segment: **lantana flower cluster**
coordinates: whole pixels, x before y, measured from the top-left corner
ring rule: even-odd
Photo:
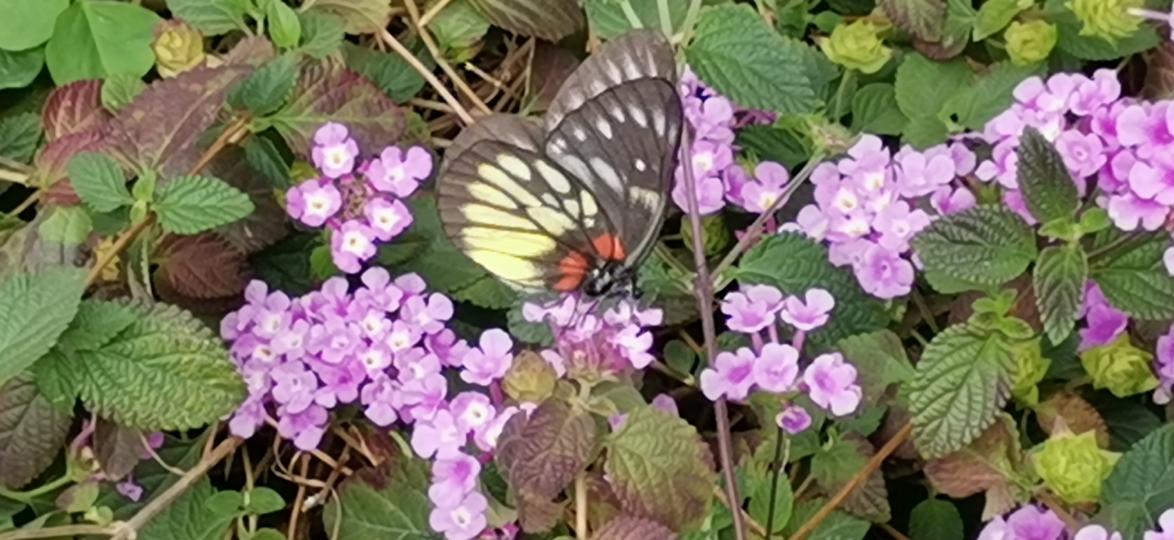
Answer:
[[[329,122],[315,132],[311,157],[320,176],[293,187],[286,193],[287,213],[309,227],[325,227],[331,231],[330,249],[335,266],[347,273],[359,273],[363,263],[375,255],[379,243],[390,241],[407,229],[413,218],[404,202],[433,171],[433,156],[422,147],[414,146],[405,151],[393,146],[383,149],[378,157],[363,161],[357,143],[344,125]]]
[[[1003,517],[997,517],[986,525],[979,535],[977,540],[1123,540],[1123,534],[1111,531],[1098,524],[1089,524],[1069,535],[1065,524],[1054,511],[1034,505],[1026,505]],[[1174,540],[1174,508],[1166,511],[1159,517],[1158,529],[1144,532],[1142,540]]]
[[[723,209],[727,201],[752,212],[761,213],[783,194],[783,189],[790,179],[786,168],[774,162],[763,162],[752,178],[735,159],[735,130],[743,126],[773,122],[773,115],[765,112],[739,108],[730,100],[707,86],[690,70],[685,70],[679,83],[683,101],[683,112],[687,127],[692,132],[692,146],[682,150],[682,159],[675,172],[675,184],[671,194],[673,201],[683,211],[688,211],[687,196],[685,185],[685,163],[691,166],[700,215],[708,215]]]
[[[825,290],[816,288],[806,291],[803,297],[785,296],[777,288],[767,285],[750,285],[730,293],[722,300],[721,311],[728,316],[727,325],[730,330],[746,334],[750,339],[752,347],[741,347],[736,351],[719,353],[711,366],[702,371],[699,378],[702,392],[711,400],[723,398],[737,401],[744,400],[755,390],[782,395],[787,403],[776,419],[780,427],[792,434],[803,431],[811,425],[810,413],[795,403],[793,399],[804,392],[815,405],[837,416],[848,415],[857,409],[862,398],[862,389],[857,383],[857,370],[838,353],[820,354],[801,370],[800,359],[806,334],[825,325],[835,304],[834,297]],[[790,326],[795,332],[790,343],[781,342],[779,322]]]
[[[501,329],[483,332],[476,347],[458,339],[446,325],[453,314],[453,302],[443,294],[427,292],[423,279],[412,273],[392,279],[386,269],[374,267],[360,275],[362,285],[350,292],[346,278],[329,278],[320,289],[294,299],[255,280],[245,290],[246,305],[222,319],[221,336],[231,343],[230,352],[248,386],[249,396],[229,422],[233,435],[248,438],[264,423],[276,424],[277,432],[303,451],[317,448],[325,432],[331,408],[349,404],[360,405],[369,420],[380,427],[397,423],[412,425],[411,446],[419,456],[432,460],[433,483],[428,494],[434,506],[430,524],[451,540],[469,540],[485,530],[488,502],[477,486],[482,461],[472,455],[490,456],[505,424],[520,409],[502,404],[497,383],[513,363],[513,342]],[[446,371],[456,370],[469,389],[451,395]]]
[[[911,291],[915,275],[915,262],[912,257],[911,239],[939,216],[964,210],[976,205],[975,196],[958,181],[976,168],[977,156],[964,144],[957,142],[935,146],[919,152],[907,146],[893,155],[878,137],[865,134],[839,161],[822,163],[813,170],[814,202],[800,210],[794,223],[784,224],[783,230],[798,230],[810,237],[828,244],[830,262],[839,266],[850,266],[863,289],[871,295],[885,299],[900,297]]]
[[[539,353],[550,364],[558,375],[591,380],[645,368],[653,362],[654,357],[650,350],[653,344],[653,336],[647,327],[660,325],[663,321],[663,312],[659,309],[641,309],[631,300],[623,299],[601,312],[597,305],[575,295],[564,295],[560,299],[546,304],[531,302],[523,304],[523,316],[529,323],[547,323],[555,337],[555,345]]]

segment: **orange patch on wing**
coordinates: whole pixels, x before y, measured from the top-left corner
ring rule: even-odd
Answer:
[[[610,260],[623,261],[626,257],[624,246],[619,238],[610,234],[604,234],[597,237],[593,240],[593,246],[603,259]]]
[[[562,292],[568,292],[578,289],[584,280],[588,269],[588,261],[586,257],[578,252],[571,252],[559,262],[560,279],[553,286],[554,289]]]

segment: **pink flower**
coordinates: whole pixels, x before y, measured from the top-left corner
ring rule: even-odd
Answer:
[[[1138,160],[1132,167],[1128,176],[1128,184],[1133,193],[1142,199],[1153,200],[1164,205],[1174,204],[1174,171],[1160,166],[1156,167]]]
[[[467,432],[461,431],[449,411],[440,410],[429,420],[418,420],[415,424],[411,439],[411,446],[418,455],[424,458],[430,458],[435,455],[439,458],[452,458],[457,456],[465,443]]]
[[[315,144],[311,153],[314,164],[328,178],[336,179],[353,171],[356,157],[359,152],[357,144],[349,135],[346,127],[337,123],[327,123],[320,127],[315,134],[314,139]]]
[[[789,434],[796,435],[808,429],[811,425],[812,419],[809,413],[802,407],[795,405],[787,405],[776,417],[776,424]]]
[[[480,429],[495,419],[496,413],[487,395],[475,392],[461,392],[450,403],[450,411],[454,417],[459,428],[463,431],[468,432]]]
[[[761,352],[753,365],[753,380],[760,388],[769,392],[780,393],[792,389],[798,376],[799,370],[798,363],[799,353],[795,348],[787,344],[773,343],[767,343],[762,348]]]
[[[1021,508],[1006,518],[999,517],[989,522],[979,535],[978,540],[1062,540],[1065,536],[1065,525],[1051,510],[1043,511],[1033,505],[1028,505]]]
[[[405,153],[400,148],[392,146],[384,149],[379,158],[372,160],[365,174],[367,179],[371,186],[380,191],[391,193],[399,197],[408,197],[418,188],[421,181],[425,179],[431,174],[433,167],[432,155],[423,148],[418,146],[413,146]]]
[[[376,252],[376,247],[374,243],[375,233],[368,227],[357,220],[348,220],[331,237],[331,248],[332,260],[337,267],[347,273],[358,273],[362,268],[361,263],[371,258]]]
[[[407,229],[414,220],[408,208],[399,200],[388,201],[381,198],[373,198],[366,203],[364,211],[369,226],[376,238],[382,241],[389,241]]]
[[[909,251],[911,239],[930,224],[930,216],[920,209],[910,209],[909,204],[903,201],[899,201],[880,211],[875,218],[872,225],[881,235],[877,243],[887,249],[897,252]]]
[[[1084,116],[1093,114],[1098,108],[1110,105],[1119,99],[1121,92],[1121,85],[1114,69],[1098,69],[1091,79],[1085,79],[1078,84],[1075,94],[1070,102],[1071,112],[1077,115]]]
[[[834,297],[826,290],[819,288],[814,288],[806,291],[803,301],[795,296],[789,296],[784,302],[784,306],[779,315],[780,319],[799,330],[806,331],[811,331],[827,323],[831,311],[835,305]]]
[[[670,395],[662,393],[654,397],[650,402],[650,406],[673,416],[679,416],[679,412],[677,404]]]
[[[512,364],[513,358],[512,352],[513,344],[512,340],[507,333],[499,329],[491,329],[482,333],[479,342],[479,348],[470,348],[464,357],[461,378],[470,383],[486,386],[503,377]]]
[[[429,335],[438,333],[444,329],[444,323],[453,317],[454,310],[452,302],[447,296],[439,293],[432,293],[426,297],[422,296],[413,296],[406,301],[401,309],[401,318],[414,324]]]
[[[931,204],[934,209],[941,214],[947,215],[963,211],[973,207],[977,204],[976,199],[971,191],[965,187],[960,187],[956,189],[946,187],[938,190],[931,194],[930,199]]]
[[[117,492],[133,502],[137,502],[141,500],[144,491],[142,486],[134,482],[130,477],[125,480],[114,485]]]
[[[698,207],[700,215],[708,215],[724,208],[724,196],[725,188],[720,176],[694,177]],[[683,178],[678,178],[672,191],[671,196],[675,204],[684,211],[688,212],[687,192]]]
[[[1144,540],[1174,540],[1174,509],[1167,509],[1162,513],[1158,519],[1159,528],[1152,531],[1148,531],[1144,533]]]
[[[862,397],[861,387],[856,384],[857,371],[855,367],[845,362],[839,353],[822,354],[814,359],[804,372],[803,379],[808,389],[808,394],[816,404],[838,416],[846,415],[856,410]]]
[[[328,421],[328,414],[325,408],[318,405],[313,405],[298,413],[281,412],[278,422],[277,431],[282,437],[292,440],[296,448],[304,451],[308,451],[316,449],[325,431],[325,426]]]
[[[1101,525],[1094,524],[1090,524],[1077,531],[1072,540],[1122,540],[1122,534],[1115,532],[1111,533]]]
[[[1110,217],[1115,225],[1122,230],[1129,231],[1136,230],[1139,226],[1143,229],[1151,231],[1156,230],[1164,225],[1170,208],[1155,201],[1143,199],[1131,193],[1109,195],[1107,209]]]
[[[436,507],[449,507],[458,506],[467,494],[474,491],[481,468],[480,464],[474,457],[459,452],[450,458],[439,458],[432,464],[432,484],[428,489],[429,498]]]
[[[432,529],[445,535],[446,540],[470,540],[478,536],[487,526],[486,513],[488,509],[488,502],[486,498],[475,490],[465,495],[458,504],[448,507],[437,506],[432,511],[429,518],[429,523]]]
[[[909,147],[905,147],[893,158],[898,167],[897,185],[900,194],[905,197],[917,197],[927,195],[942,186],[951,182],[955,177],[956,165],[950,155],[945,153],[939,153],[932,155],[918,152]]]
[[[764,285],[757,285],[744,288],[742,292],[734,292],[727,295],[721,304],[721,312],[729,316],[727,325],[731,330],[750,333],[759,331],[774,323],[776,312],[781,308],[782,294],[779,290],[773,287]]]
[[[704,370],[700,375],[700,384],[703,394],[709,399],[713,401],[723,397],[734,400],[741,400],[745,399],[754,383],[754,368],[756,357],[753,351],[746,347],[741,347],[736,353],[732,353],[724,351],[719,353],[714,360],[713,366]]]
[[[755,169],[755,180],[747,182],[741,186],[740,195],[744,207],[749,211],[759,213],[768,211],[783,194],[790,179],[789,173],[785,167],[775,162],[763,161]]]
[[[340,193],[336,187],[328,181],[314,180],[308,180],[297,186],[290,189],[287,193],[286,209],[290,216],[311,227],[320,227],[340,210],[342,202]]]
[[[907,294],[911,290],[914,278],[914,270],[912,264],[895,253],[878,245],[873,245],[864,253],[862,262],[854,267],[854,272],[863,289],[867,292],[879,298],[893,298]]]
[[[371,382],[365,385],[360,392],[360,400],[365,407],[364,412],[368,419],[378,426],[385,427],[395,422],[398,418],[397,410],[404,406],[399,389],[390,378],[381,374],[371,378]]]
[[[1094,175],[1104,166],[1107,161],[1104,145],[1100,137],[1094,134],[1085,134],[1075,130],[1069,130],[1062,133],[1054,142],[1055,148],[1069,170],[1078,179]]]
[[[1079,349],[1083,351],[1093,347],[1109,344],[1124,332],[1129,321],[1128,316],[1111,305],[1095,283],[1090,282],[1086,289],[1083,307],[1083,315],[1087,322],[1087,327],[1079,331],[1081,339]]]

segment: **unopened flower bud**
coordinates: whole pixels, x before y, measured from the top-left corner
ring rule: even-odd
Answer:
[[[1137,31],[1143,19],[1129,10],[1144,7],[1144,0],[1070,0],[1064,5],[1072,11],[1083,25],[1079,35],[1100,37],[1112,42],[1130,35]]]
[[[1120,457],[1119,453],[1102,450],[1097,444],[1095,432],[1088,431],[1079,435],[1074,435],[1069,432],[1054,435],[1042,444],[1031,458],[1036,471],[1050,489],[1064,501],[1072,504],[1098,501],[1102,484],[1112,471],[1115,464]]]
[[[837,25],[829,37],[818,38],[818,43],[823,52],[831,61],[848,69],[854,69],[869,75],[878,71],[892,58],[892,50],[884,45],[878,34],[882,29],[868,20],[859,20],[853,23]]]
[[[1012,22],[1005,32],[1006,50],[1012,62],[1017,65],[1027,65],[1041,62],[1047,58],[1056,44],[1058,35],[1056,25],[1040,20],[1035,20],[1024,23]]]
[[[1152,390],[1157,387],[1158,381],[1152,370],[1153,355],[1147,351],[1136,347],[1130,342],[1128,334],[1123,334],[1114,341],[1106,345],[1091,348],[1080,355],[1083,367],[1090,376],[1096,389],[1108,389],[1116,396],[1120,398]]]
[[[197,30],[180,20],[169,20],[157,26],[155,41],[151,44],[156,57],[156,64],[159,74],[166,78],[174,77],[181,73],[188,71],[204,63],[206,56],[204,50],[203,35]]]

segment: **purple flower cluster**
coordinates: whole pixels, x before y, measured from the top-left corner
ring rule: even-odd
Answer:
[[[755,390],[784,395],[787,402],[775,421],[791,434],[801,432],[811,424],[811,418],[807,411],[790,401],[802,391],[818,406],[838,416],[850,414],[858,407],[862,396],[855,367],[848,364],[839,353],[822,354],[811,361],[800,375],[800,358],[805,334],[826,324],[836,300],[824,289],[809,289],[802,298],[795,296],[786,297],[776,288],[766,285],[752,285],[727,295],[721,305],[721,311],[728,316],[727,325],[731,330],[747,334],[753,346],[719,353],[711,366],[703,370],[699,377],[701,390],[710,401],[719,399],[744,400]],[[791,344],[780,342],[779,322],[789,325],[795,332]]]
[[[445,325],[453,314],[453,302],[443,294],[426,292],[424,281],[412,273],[393,279],[383,267],[367,269],[360,277],[363,286],[351,292],[345,279],[338,277],[326,281],[320,289],[294,299],[255,280],[246,288],[246,305],[222,319],[221,335],[231,343],[230,352],[249,388],[249,397],[229,421],[233,435],[248,438],[265,422],[276,425],[278,433],[304,451],[318,446],[329,420],[329,410],[340,405],[358,403],[371,423],[384,427],[399,421],[412,426],[410,445],[419,456],[433,460],[429,497],[433,504],[431,526],[450,540],[469,540],[485,531],[487,500],[477,487],[482,462],[472,454],[490,455],[506,422],[521,409],[503,404],[498,383],[513,363],[513,341],[500,329],[484,331],[476,348],[459,339]],[[456,370],[469,389],[451,395],[446,370]]]
[[[1067,531],[1065,523],[1054,512],[1035,505],[1026,505],[1005,517],[998,517],[988,523],[980,533],[977,540],[1123,540],[1121,533],[1111,531],[1099,524],[1089,524],[1070,535]],[[1159,529],[1144,533],[1144,540],[1174,540],[1174,508],[1166,511],[1159,517]]]
[[[412,222],[412,217],[403,199],[411,195],[432,172],[432,155],[422,147],[412,147],[405,152],[396,147],[388,147],[376,158],[362,162],[357,144],[344,125],[329,123],[319,128],[314,137],[312,159],[321,176],[291,188],[286,195],[287,212],[304,224],[313,227],[326,227],[331,230],[331,253],[335,266],[347,273],[359,273],[363,262],[374,256],[379,242],[388,242],[406,230]]]
[[[541,356],[553,367],[558,375],[592,379],[645,368],[653,362],[654,356],[649,352],[653,342],[653,335],[644,327],[660,325],[664,318],[660,309],[640,310],[633,301],[623,300],[599,314],[596,305],[574,295],[565,295],[550,304],[527,303],[523,305],[523,316],[528,322],[548,324],[556,338],[554,346],[541,352]]]
[[[758,111],[738,109],[734,103],[707,86],[691,70],[686,70],[680,81],[684,116],[693,136],[691,148],[682,149],[683,158],[675,173],[676,181],[671,197],[678,207],[687,212],[687,194],[684,177],[686,163],[691,166],[700,215],[708,215],[721,210],[728,201],[752,212],[761,213],[771,206],[781,195],[790,178],[786,168],[776,163],[766,162],[759,165],[752,178],[735,159],[735,129],[747,125],[773,122],[773,115]]]
[[[813,170],[814,202],[800,210],[794,223],[784,224],[782,230],[799,230],[811,238],[829,243],[829,259],[838,266],[850,266],[863,289],[874,296],[886,299],[902,296],[910,292],[915,276],[910,240],[937,216],[957,212],[974,206],[976,202],[972,193],[956,181],[975,170],[976,155],[962,143],[935,146],[920,153],[907,146],[893,155],[876,136],[864,135],[839,161],[822,163]]]

